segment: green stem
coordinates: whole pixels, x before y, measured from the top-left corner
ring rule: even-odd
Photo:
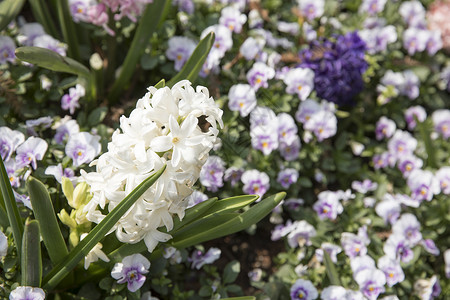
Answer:
[[[55,24],[54,23],[49,9],[47,5],[44,1],[40,0],[29,0],[32,12],[37,21],[43,26],[45,31],[52,36],[56,38],[60,38],[60,34],[56,28]]]
[[[57,10],[59,22],[61,27],[64,39],[68,46],[68,56],[80,62],[80,57],[79,46],[75,28],[69,9],[68,2],[67,0],[60,0],[56,2]]]
[[[415,117],[418,129],[423,141],[424,141],[425,147],[427,154],[427,165],[432,168],[436,168],[437,166],[435,153],[433,145],[430,134],[430,130],[428,130],[426,122],[422,122],[418,121],[416,117]]]
[[[9,226],[8,217],[4,208],[2,207],[0,207],[0,226],[4,228],[5,229]],[[0,193],[0,199],[3,199],[1,195]]]
[[[114,83],[110,91],[108,98],[111,105],[117,102],[120,95],[123,90],[129,83],[132,76],[135,72],[136,66],[150,38],[162,19],[165,6],[168,1],[160,0],[156,0],[152,3],[148,4],[140,19],[139,23],[131,45],[121,69],[119,76]]]

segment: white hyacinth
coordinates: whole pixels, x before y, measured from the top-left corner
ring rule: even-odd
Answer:
[[[149,252],[152,252],[158,243],[168,241],[172,236],[157,229],[165,225],[168,233],[173,227],[173,215],[177,214],[182,220],[187,204],[185,198],[193,192],[192,187],[199,177],[200,171],[216,140],[218,133],[218,126],[223,127],[221,110],[210,96],[207,88],[199,86],[194,90],[189,81],[185,80],[178,83],[171,88],[167,87],[161,88],[150,87],[147,94],[137,102],[136,108],[132,111],[129,117],[122,116],[120,120],[120,128],[115,131],[108,146],[108,151],[90,164],[96,166],[96,171],[90,173],[82,172],[82,176],[89,185],[93,198],[85,207],[89,221],[98,223],[110,212],[138,185],[165,165],[167,166],[163,174],[151,188],[147,190],[131,208],[118,222],[111,231],[116,231],[117,238],[123,243],[134,243],[144,240]]]

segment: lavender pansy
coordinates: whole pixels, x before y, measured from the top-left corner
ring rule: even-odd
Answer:
[[[5,64],[8,62],[14,62],[15,60],[15,52],[16,46],[13,40],[13,39],[8,36],[2,36],[4,35],[0,36],[0,65]]]
[[[272,151],[277,149],[279,144],[278,141],[278,134],[275,127],[263,126],[255,126],[257,127],[252,127],[250,131],[251,141],[253,149],[262,151],[264,155],[269,155]]]
[[[186,199],[187,203],[188,201],[187,208],[188,208],[192,207],[208,199],[208,196],[200,191],[194,190],[191,195],[189,195]]]
[[[168,48],[166,51],[166,55],[170,60],[174,61],[175,65],[174,66],[176,71],[180,71],[186,62],[189,57],[190,57],[196,46],[194,41],[186,37],[180,36],[174,36],[169,39],[168,44]]]
[[[395,260],[400,260],[404,263],[408,263],[414,258],[414,254],[411,248],[410,243],[404,238],[406,237],[396,234],[391,234],[385,242],[383,246],[383,250],[386,255],[391,258]]]
[[[279,151],[282,157],[287,161],[292,161],[297,159],[298,158],[301,147],[301,143],[300,139],[297,135],[294,140],[289,144],[282,142],[279,145]]]
[[[378,268],[384,273],[386,278],[386,282],[389,287],[391,287],[398,283],[402,282],[405,278],[405,276],[402,268],[397,260],[393,259],[390,257],[385,255],[379,258],[377,264]]]
[[[287,236],[288,240],[289,247],[295,248],[299,246],[303,247],[304,246],[310,246],[312,243],[310,238],[316,236],[317,233],[315,228],[307,222],[303,220],[299,221],[294,221],[290,228],[291,230]]]
[[[376,125],[376,129],[375,132],[377,140],[381,140],[385,138],[389,138],[393,136],[393,135],[396,130],[396,126],[395,122],[391,120],[384,116],[383,116],[377,121]]]
[[[405,178],[409,177],[409,176],[413,170],[420,169],[423,165],[423,161],[419,158],[412,154],[407,154],[407,155],[400,157],[397,162],[398,169],[400,170]]]
[[[24,134],[19,131],[15,130],[13,130],[5,126],[1,126],[3,127],[0,127],[0,155],[4,162],[8,161],[13,153],[17,148],[17,147],[25,141],[25,137]]]
[[[275,70],[264,63],[262,62],[255,62],[252,67],[247,73],[246,77],[249,84],[256,90],[257,90],[262,87],[267,89],[268,85],[268,80],[273,79],[275,75]]]
[[[48,146],[47,142],[41,138],[33,137],[29,137],[26,141],[17,147],[16,152],[16,165],[18,169],[30,165],[33,169],[37,169],[37,161],[42,160],[47,150]]]
[[[366,179],[361,182],[362,181],[353,181],[351,185],[353,189],[360,193],[365,194],[370,191],[374,191],[377,189],[378,185],[377,183],[370,180],[370,179]]]
[[[0,258],[1,258],[7,255],[8,245],[8,240],[6,235],[0,230]]]
[[[41,288],[28,286],[18,286],[13,290],[12,290],[9,296],[9,300],[44,300],[45,298],[45,293]]]
[[[46,175],[50,175],[54,176],[56,180],[60,183],[62,183],[62,176],[67,177],[75,186],[77,179],[77,177],[75,177],[75,173],[72,169],[68,168],[63,168],[60,162],[58,165],[54,166],[48,166],[44,172]]]
[[[318,1],[310,0],[297,0],[299,9],[302,14],[302,15],[306,17],[306,19],[310,21],[314,19],[322,16],[324,12],[324,8],[325,2],[324,0],[316,0]]]
[[[200,183],[207,188],[208,191],[215,192],[224,185],[223,180],[224,173],[225,169],[225,163],[220,157],[216,156],[209,156],[202,168],[200,172]]]
[[[311,281],[307,280],[299,279],[298,278],[291,288],[290,291],[291,300],[312,300],[317,299],[318,295],[319,295],[317,290],[314,286]]]
[[[314,73],[311,69],[305,68],[294,68],[288,71],[283,81],[286,85],[286,92],[289,94],[297,94],[301,101],[305,100],[309,96],[312,91],[314,87]]]
[[[322,110],[312,115],[310,119],[304,124],[304,129],[313,132],[319,142],[324,140],[335,135],[337,130],[337,119],[333,112]]]
[[[79,100],[81,97],[85,96],[85,88],[80,84],[76,84],[75,88],[71,88],[69,89],[69,93],[64,95],[61,99],[61,108],[64,110],[69,110],[70,114],[73,115],[75,111],[75,109],[80,107]]]
[[[250,85],[246,84],[236,84],[231,87],[228,94],[229,99],[228,106],[230,110],[235,111],[239,111],[241,117],[245,117],[249,115],[257,105],[257,101],[255,92]]]
[[[410,175],[408,176],[407,183],[408,186],[411,191],[411,198],[417,201],[421,202],[424,200],[431,201],[435,195],[440,193],[440,186],[438,181],[435,177],[430,171],[425,171],[420,169],[416,169],[411,171]]]
[[[290,144],[297,138],[297,135],[298,129],[292,116],[286,113],[280,113],[277,117],[278,123],[277,121],[278,127],[278,139],[279,143],[283,143]]]
[[[382,12],[386,3],[387,0],[363,0],[359,8],[359,11],[368,13],[370,15],[375,15],[378,13]]]
[[[232,6],[228,6],[228,7],[223,8],[221,12],[221,16],[219,19],[219,24],[220,24],[227,27],[230,31],[232,31],[236,33],[240,33],[242,31],[242,27],[245,23],[247,21],[247,17],[245,14],[241,14],[239,10],[236,8]]]
[[[422,235],[420,231],[421,224],[418,221],[416,216],[410,213],[404,213],[397,222],[393,225],[392,229],[393,235],[396,235],[405,237],[409,244],[413,246],[419,243],[422,239]]]
[[[352,233],[347,232],[343,232],[341,236],[341,243],[342,247],[344,250],[345,254],[351,258],[353,258],[357,256],[365,255],[367,252],[366,241],[359,236]]]
[[[71,158],[75,167],[77,167],[85,163],[89,163],[99,154],[101,150],[101,146],[99,142],[100,138],[99,136],[93,135],[87,132],[81,132],[71,136],[65,147],[65,152],[67,156]]]
[[[450,136],[450,110],[448,109],[439,109],[434,111],[432,115],[432,119],[434,126],[435,131],[439,133],[444,139],[448,139]]]
[[[320,248],[315,251],[316,258],[321,262],[323,261],[323,256],[325,250],[329,255],[331,259],[332,262],[337,263],[337,254],[341,253],[342,252],[342,248],[336,245],[329,243],[326,242],[322,243]]]
[[[435,178],[439,183],[441,189],[441,193],[448,195],[450,194],[450,167],[446,166],[447,167],[442,167],[436,172],[435,177]]]
[[[130,292],[135,292],[141,288],[147,278],[143,275],[149,272],[150,265],[150,261],[141,254],[137,253],[123,258],[122,262],[115,264],[111,272],[111,276],[118,281],[118,284],[127,283],[127,287]]]
[[[417,117],[417,121],[422,122],[427,118],[427,114],[425,110],[422,106],[412,106],[405,110],[404,116],[409,130],[413,130],[416,126],[416,119]]]
[[[340,204],[340,199],[337,193],[330,191],[324,191],[318,194],[318,201],[314,202],[313,208],[318,215],[319,219],[323,220],[323,219],[327,218],[334,221],[339,213],[340,215],[343,211],[343,207],[341,203]]]
[[[385,224],[394,224],[400,216],[401,210],[400,202],[396,200],[392,195],[386,194],[383,200],[384,201],[379,202],[375,207],[375,211],[379,217],[380,217],[384,220]]]
[[[256,194],[261,197],[267,192],[270,187],[270,180],[268,176],[265,172],[261,172],[257,170],[246,170],[242,175],[241,180],[244,184],[243,188],[243,192],[247,194]]]
[[[240,47],[239,51],[242,56],[247,60],[251,60],[257,58],[258,56],[262,51],[264,47],[265,43],[265,39],[256,37],[256,38],[250,36],[244,41]]]
[[[202,265],[209,264],[210,264],[219,259],[221,254],[221,250],[217,248],[212,247],[204,254],[202,251],[198,250],[194,250],[189,260],[192,264],[191,263],[191,268],[194,269],[194,268],[198,270],[204,266]]]
[[[231,183],[232,186],[235,186],[241,179],[241,177],[244,172],[245,171],[241,168],[235,167],[231,167],[227,169],[226,168],[224,175],[224,180]]]
[[[439,249],[436,245],[434,241],[431,239],[425,239],[420,242],[420,243],[424,248],[427,252],[435,256],[437,256],[440,254],[440,250]]]
[[[292,168],[288,168],[281,170],[278,174],[277,178],[277,182],[281,184],[284,187],[282,188],[288,189],[290,185],[291,185],[297,182],[299,174],[297,170]]]
[[[368,269],[362,271],[358,273],[358,275],[355,279],[359,286],[362,293],[366,297],[370,300],[374,300],[378,298],[379,295],[385,291],[384,285],[386,284],[386,279],[383,272],[377,269]]]
[[[421,3],[418,1],[414,0],[412,1],[408,1],[402,2],[398,10],[404,21],[409,27],[415,27],[422,26],[425,20],[425,13],[426,13],[425,9]]]

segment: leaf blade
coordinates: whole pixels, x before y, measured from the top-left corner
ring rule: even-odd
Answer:
[[[44,244],[47,249],[50,259],[54,265],[63,260],[68,255],[68,250],[59,226],[49,194],[44,184],[38,180],[30,176],[26,183],[27,188],[29,192],[31,204],[32,204],[34,215],[40,227],[40,231],[44,242]]]
[[[1,31],[18,15],[22,8],[25,2],[25,0],[5,0],[0,3],[0,31]]]
[[[51,50],[43,48],[37,47],[18,47],[15,51],[16,57],[24,61],[53,71],[62,72],[73,74],[80,76],[89,80],[91,76],[89,70],[85,66],[78,62],[68,57],[64,57],[57,53]]]
[[[172,79],[167,82],[167,86],[172,87],[176,83],[182,80],[187,79],[192,82],[196,79],[209,53],[211,48],[214,44],[215,36],[213,32],[211,32],[204,37],[199,43],[188,60],[178,74],[173,77]]]
[[[42,275],[42,262],[41,257],[40,238],[40,234],[39,225],[37,221],[28,219],[25,225],[22,244],[23,244],[22,250],[21,263],[21,285],[24,286],[40,287],[41,283]]]
[[[121,217],[139,198],[148,188],[152,186],[163,173],[166,167],[166,165],[145,180],[128,195],[83,239],[68,255],[64,261],[55,266],[44,279],[43,284],[44,288],[50,290],[54,288],[89,252],[109,231],[117,222]]]

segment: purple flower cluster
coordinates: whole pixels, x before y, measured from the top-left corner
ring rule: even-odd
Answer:
[[[357,32],[352,32],[345,35],[338,36],[333,39],[324,39],[321,41],[313,41],[308,49],[301,52],[300,55],[302,62],[300,66],[312,69],[315,73],[314,82],[314,86],[318,97],[322,98],[340,105],[345,105],[352,104],[354,96],[363,90],[364,86],[362,75],[368,67],[368,65],[364,58],[366,46],[363,40],[359,37]]]

